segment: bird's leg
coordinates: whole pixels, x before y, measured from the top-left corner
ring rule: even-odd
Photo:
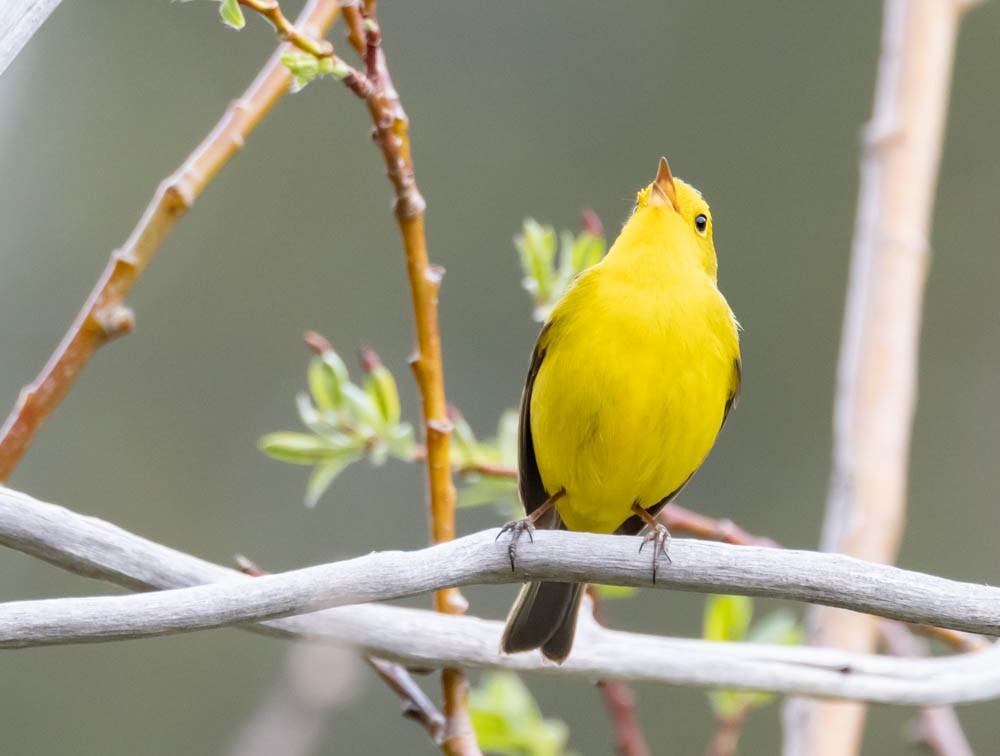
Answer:
[[[652,575],[654,584],[656,581],[657,571],[661,558],[665,557],[668,563],[672,561],[668,553],[668,549],[671,538],[670,534],[666,527],[661,523],[638,503],[634,503],[631,508],[632,512],[641,518],[650,530],[643,539],[639,549],[640,553],[647,542],[654,542]]]
[[[511,532],[511,538],[508,550],[512,570],[515,570],[515,561],[516,547],[522,533],[526,532],[533,543],[533,532],[535,528],[535,523],[544,515],[551,510],[554,505],[565,493],[565,489],[561,488],[524,518],[507,522],[501,529],[495,541],[506,532]]]

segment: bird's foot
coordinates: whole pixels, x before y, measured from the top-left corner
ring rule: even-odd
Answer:
[[[515,568],[515,560],[517,544],[523,533],[527,533],[530,541],[533,541],[533,533],[536,529],[533,521],[529,516],[521,519],[508,522],[502,527],[495,540],[498,540],[503,533],[511,532],[511,537],[508,547],[508,551],[512,572]]]
[[[658,570],[661,559],[665,558],[668,564],[672,561],[668,553],[668,548],[672,537],[667,529],[663,524],[656,523],[645,536],[639,548],[640,553],[647,543],[653,542],[652,575],[653,582],[655,585]]]

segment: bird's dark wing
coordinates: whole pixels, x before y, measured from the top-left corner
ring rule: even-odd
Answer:
[[[725,406],[722,422],[720,428],[724,426],[730,412],[738,403],[740,394],[742,378],[741,360],[737,357],[734,362],[734,373],[733,386]]]
[[[522,394],[519,417],[518,470],[518,482],[521,501],[526,513],[530,514],[548,500],[550,496],[543,484],[536,460],[531,428],[530,408],[534,383],[542,364],[545,355],[547,336],[552,323],[547,323],[542,329],[533,352],[524,389]],[[557,511],[553,508],[536,523],[537,528],[557,528],[560,522]]]
[[[725,404],[723,418],[720,427],[724,426],[730,412],[738,403],[742,376],[741,369],[741,361],[737,358],[734,362],[734,375],[732,388]],[[633,515],[615,530],[615,534],[624,535],[637,535],[646,525],[637,515]],[[687,484],[695,472],[692,472],[690,476],[676,489],[647,510],[651,515],[656,516],[663,507],[675,498]]]

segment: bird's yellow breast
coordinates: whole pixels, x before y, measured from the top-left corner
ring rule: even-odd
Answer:
[[[682,487],[711,450],[738,381],[738,340],[734,318],[712,277],[697,265],[662,264],[656,263],[624,269],[606,261],[584,273],[555,309],[539,346],[544,352],[530,399],[530,426],[538,468],[547,492],[566,491],[556,506],[567,528],[609,534],[630,517],[633,502],[647,509]]]

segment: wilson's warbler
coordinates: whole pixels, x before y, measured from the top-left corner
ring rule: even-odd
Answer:
[[[519,438],[519,492],[528,517],[505,525],[503,531],[512,531],[510,550],[512,567],[518,538],[536,527],[634,535],[647,525],[652,528],[642,544],[653,541],[653,579],[661,554],[665,556],[670,534],[653,516],[680,491],[706,457],[739,393],[741,370],[737,321],[717,285],[717,265],[710,208],[696,189],[672,177],[666,159],[661,159],[655,180],[637,194],[637,207],[604,259],[581,274],[555,306],[535,345],[521,402]],[[508,618],[500,649],[508,653],[538,648],[550,660],[564,661],[572,645],[582,585],[570,583],[529,583],[524,586]]]

